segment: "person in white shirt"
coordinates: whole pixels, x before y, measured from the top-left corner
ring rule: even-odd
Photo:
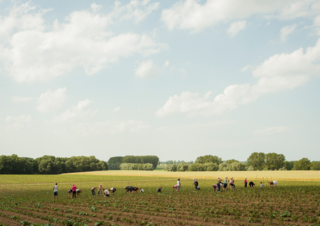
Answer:
[[[113,196],[114,194],[116,190],[117,189],[113,187],[111,189],[110,187],[110,192],[112,192]]]
[[[54,198],[58,199],[58,188],[57,183],[56,183],[53,188],[54,194],[53,198],[56,199]]]
[[[110,196],[110,194],[108,190],[109,189],[105,189],[104,192],[104,197],[109,196]]]
[[[140,191],[140,193],[144,193],[144,189],[141,188]]]
[[[271,181],[267,182],[270,184],[270,187],[277,187],[278,182],[276,181]]]
[[[181,183],[180,179],[178,179],[177,184],[177,186],[176,191],[179,192],[180,191]]]

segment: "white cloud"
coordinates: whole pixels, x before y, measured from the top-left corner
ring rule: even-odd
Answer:
[[[270,128],[255,131],[254,134],[259,135],[266,135],[278,133],[284,132],[290,130],[290,128],[285,126],[280,126],[276,127],[268,127]]]
[[[158,67],[154,64],[152,60],[147,60],[149,61],[144,61],[139,64],[135,71],[135,75],[140,78],[147,78],[156,77],[158,75],[159,71]]]
[[[77,105],[72,107],[66,111],[57,116],[54,120],[55,121],[68,121],[76,119],[82,119],[88,116],[91,116],[95,114],[95,111],[92,111],[89,106],[91,102],[90,100],[86,99],[87,100],[79,101]]]
[[[260,15],[268,18],[272,17],[280,19],[292,19],[302,17],[309,17],[313,16],[319,12],[319,2],[316,0],[306,0],[308,1],[300,0],[265,0],[261,1],[249,0],[244,5],[242,1],[226,0],[221,1],[219,0],[211,0],[203,3],[197,0],[186,0],[184,1],[180,1],[176,3],[169,8],[162,11],[161,19],[165,23],[169,30],[178,29],[189,29],[195,31],[199,31],[207,27],[212,27],[220,23],[231,21],[244,19],[254,15]]]
[[[90,6],[93,11],[94,12],[98,12],[102,7],[102,5],[97,5],[96,3],[92,3]]]
[[[87,75],[92,75],[100,71],[112,63],[117,61],[122,57],[128,57],[134,54],[141,54],[145,56],[156,53],[166,46],[155,42],[152,37],[145,34],[125,33],[115,35],[107,27],[114,22],[112,20],[127,16],[126,11],[116,12],[112,12],[107,15],[100,14],[90,11],[76,11],[67,16],[64,22],[54,21],[53,26],[46,27],[42,17],[44,12],[40,10],[34,14],[35,7],[27,3],[19,7],[14,8],[7,17],[0,17],[0,27],[1,31],[0,36],[0,58],[3,62],[9,75],[19,82],[30,82],[38,80],[47,80],[71,72],[74,68],[83,67]],[[148,8],[148,2],[131,1],[129,5],[136,4],[141,5]],[[139,22],[143,15],[137,14]],[[129,18],[133,19],[134,15]]]
[[[238,21],[231,23],[229,28],[228,30],[228,34],[232,37],[233,37],[240,31],[244,29],[245,29],[246,25],[246,21],[244,20],[242,21]]]
[[[120,20],[132,20],[136,23],[138,23],[145,19],[148,15],[159,8],[159,2],[151,3],[150,4],[150,0],[144,0],[140,1],[136,0],[132,0],[127,4],[122,6],[122,5],[118,0],[115,2],[115,6],[114,13],[113,11],[114,16],[120,16]]]
[[[252,65],[248,65],[246,66],[239,70],[242,72],[251,71],[254,67]]]
[[[49,112],[58,111],[63,104],[66,98],[66,88],[58,88],[57,90],[53,91],[49,90],[46,92],[40,95],[37,106],[37,110],[44,113]]]
[[[132,120],[122,121],[115,121],[109,120],[111,121],[106,121],[93,123],[77,124],[79,125],[75,126],[75,130],[79,133],[84,136],[94,135],[95,136],[103,136],[106,134],[114,134],[128,132],[137,132],[146,130],[150,128],[150,126],[147,122],[141,121]]]
[[[320,72],[320,66],[319,62],[320,58],[320,38],[315,46],[307,48],[305,54],[301,48],[289,54],[284,53],[275,55],[266,60],[252,72],[254,77],[258,78],[257,83],[253,85],[249,84],[240,84],[227,86],[223,93],[218,95],[212,100],[209,99],[212,92],[208,92],[203,98],[198,93],[184,92],[180,95],[176,95],[168,99],[162,108],[157,111],[156,115],[160,117],[169,115],[175,113],[183,113],[189,116],[199,115],[208,116],[219,114],[235,109],[240,105],[244,105],[252,102],[262,95],[295,88],[307,82],[310,76],[319,76]]]
[[[117,107],[113,110],[113,112],[117,112],[120,111],[120,107],[119,106]]]
[[[17,96],[13,96],[11,99],[12,102],[26,102],[32,100],[32,98],[30,97],[25,97]]]
[[[285,42],[289,34],[290,34],[295,30],[296,26],[296,24],[292,24],[294,25],[290,25],[283,27],[280,31],[280,37],[283,42]]]
[[[15,129],[19,129],[21,128],[30,126],[32,122],[32,117],[30,115],[24,116],[26,115],[22,115],[17,117],[12,116],[8,116],[6,117],[6,121],[9,125],[9,128]]]
[[[320,15],[318,16],[314,19],[314,24],[313,25],[315,28],[319,36],[320,34]]]
[[[170,63],[169,61],[165,61],[164,66],[164,67],[168,67]]]

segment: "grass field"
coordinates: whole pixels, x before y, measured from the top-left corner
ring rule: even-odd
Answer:
[[[244,188],[242,179],[235,181],[236,189],[213,193],[212,184],[216,183],[216,179],[200,178],[210,176],[210,174],[176,173],[172,176],[167,172],[138,172],[141,176],[133,173],[129,175],[118,175],[122,173],[127,174],[131,172],[108,171],[110,172],[94,172],[78,174],[50,175],[0,175],[0,221],[2,225],[94,225],[243,225],[320,225],[320,181],[311,181],[312,177],[303,176],[310,181],[294,181],[280,180],[277,188],[268,187],[265,180],[265,188]],[[101,184],[106,188],[117,187],[116,195],[110,197],[96,196],[91,196],[91,187]],[[68,199],[67,192],[71,187],[73,183],[83,191],[80,197],[73,199]],[[128,185],[144,188],[145,193],[127,194],[123,188]],[[52,187],[56,181],[59,187],[59,200],[54,202]],[[172,186],[176,183],[177,176],[181,177],[181,192],[173,192]],[[197,176],[201,190],[194,191],[192,176]],[[227,176],[237,175],[241,178],[247,172],[228,172]],[[159,195],[156,191],[161,185],[164,191]],[[224,172],[213,172],[218,174],[224,178]],[[277,178],[281,177],[282,172],[278,171]],[[260,180],[252,180],[258,185]],[[308,175],[301,172],[300,175]]]

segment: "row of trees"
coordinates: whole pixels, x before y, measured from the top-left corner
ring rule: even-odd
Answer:
[[[275,153],[268,153],[268,154],[255,152],[250,155],[246,163],[238,161],[234,159],[223,161],[217,156],[207,155],[198,157],[193,164],[189,164],[185,162],[181,162],[178,164],[171,164],[166,166],[166,171],[239,171],[272,170],[320,170],[320,161],[314,161],[312,162],[306,158],[302,158],[301,160],[297,161],[286,161],[284,155]]]
[[[121,164],[120,165],[120,170],[146,170],[150,171],[154,170],[154,168],[152,164],[150,163],[140,164],[142,163],[123,163]]]
[[[148,164],[146,163],[152,164],[154,170],[156,168],[159,162],[159,158],[156,156],[135,156],[127,155],[129,156],[119,157],[111,157],[108,162],[109,169],[112,170],[121,170],[120,165],[124,163],[143,164]]]
[[[109,170],[106,162],[98,160],[93,156],[88,157],[84,156],[76,156],[69,158],[63,158],[52,156],[45,155],[36,159],[21,157],[14,155],[8,156],[2,155],[0,158],[0,174],[55,174],[75,172],[94,171],[105,170]]]

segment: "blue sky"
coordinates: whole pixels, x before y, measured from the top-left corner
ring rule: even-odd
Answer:
[[[0,154],[34,157],[45,155],[65,156],[84,155],[106,160],[111,156],[132,155],[158,155],[161,160],[195,160],[197,156],[211,154],[226,159],[246,160],[252,152],[273,152],[285,154],[287,160],[297,160],[304,157],[319,161],[320,107],[319,103],[320,71],[320,2],[315,0],[251,1],[198,1],[194,0],[174,1],[123,0],[115,1],[0,1]]]

